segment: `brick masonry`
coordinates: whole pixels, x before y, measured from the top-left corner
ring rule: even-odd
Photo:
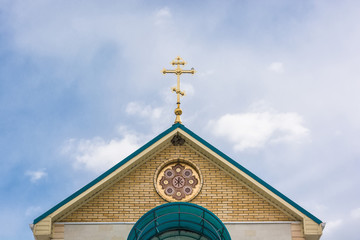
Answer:
[[[224,222],[275,221],[295,221],[297,220],[281,211],[255,193],[249,188],[230,176],[207,159],[203,157],[186,145],[180,146],[173,146],[171,145],[166,148],[134,170],[123,178],[63,219],[60,222],[135,222],[144,214],[153,208],[162,204],[166,203],[157,193],[154,186],[153,181],[156,170],[160,165],[169,159],[176,158],[184,158],[193,162],[198,166],[202,174],[204,183],[201,192],[191,202],[202,206],[208,209],[218,216]]]

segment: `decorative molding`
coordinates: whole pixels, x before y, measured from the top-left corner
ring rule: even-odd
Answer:
[[[177,134],[171,139],[171,143],[175,146],[183,146],[185,142],[185,138],[184,140],[179,134]]]

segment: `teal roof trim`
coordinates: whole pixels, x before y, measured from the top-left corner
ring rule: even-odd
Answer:
[[[179,128],[183,130],[210,149],[211,150],[232,164],[264,186],[272,192],[284,200],[291,205],[314,221],[318,224],[322,224],[322,221],[310,213],[290,199],[284,195],[267,183],[254,174],[244,167],[210,144],[200,137],[187,128],[183,125],[180,125]]]
[[[90,188],[120,167],[136,156],[156,142],[174,130],[178,128],[182,129],[184,131],[211,150],[232,164],[264,186],[272,192],[281,198],[314,221],[318,224],[320,224],[323,222],[291,200],[267,183],[238,163],[200,137],[180,123],[176,123],[153,139],[151,140],[133,153],[105,172],[88,184],[71,195],[37,218],[33,221],[33,225],[39,222],[46,217]]]
[[[99,182],[107,176],[123,165],[136,156],[166,135],[174,130],[179,127],[176,123],[174,125],[160,134],[158,136],[151,140],[140,148],[121,161],[105,172],[91,182],[68,197],[43,214],[37,218],[33,221],[33,225],[37,223],[58,209],[90,188]]]

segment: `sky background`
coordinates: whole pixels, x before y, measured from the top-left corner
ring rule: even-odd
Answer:
[[[322,239],[327,240],[343,239],[357,240],[359,236],[360,218],[360,63],[360,1],[289,1],[285,0],[269,1],[159,1],[129,1],[107,0],[103,1],[37,0],[28,1],[0,0],[0,235],[0,239],[33,239],[29,225],[34,219],[83,186],[172,125],[175,118],[176,95],[169,89],[177,84],[175,76],[161,74],[163,68],[172,69],[170,62],[178,55],[188,62],[184,69],[196,68],[196,75],[183,75],[181,86],[188,96],[182,98],[183,120],[184,125],[258,176],[327,224]]]

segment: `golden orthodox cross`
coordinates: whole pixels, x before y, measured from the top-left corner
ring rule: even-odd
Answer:
[[[184,70],[180,68],[180,65],[185,65],[186,63],[182,58],[178,56],[177,58],[170,63],[173,65],[177,65],[176,69],[172,70],[166,70],[165,67],[162,71],[163,74],[172,73],[176,74],[177,76],[177,87],[173,87],[172,90],[173,91],[177,94],[177,107],[175,110],[175,112],[176,118],[174,123],[181,123],[180,115],[182,114],[182,110],[180,108],[180,96],[184,96],[186,92],[182,92],[180,88],[180,75],[184,73],[187,73],[194,74],[195,72],[194,68],[191,68],[191,70]]]

